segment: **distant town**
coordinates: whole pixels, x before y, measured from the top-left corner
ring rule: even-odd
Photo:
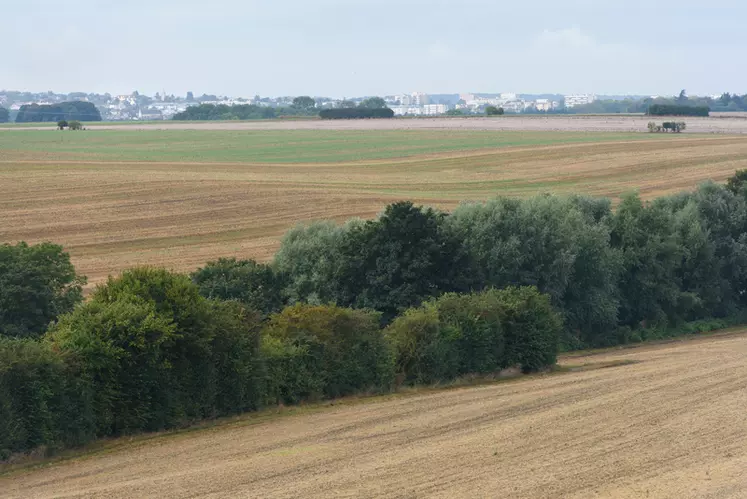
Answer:
[[[90,102],[98,108],[103,119],[108,121],[129,120],[167,120],[191,106],[203,104],[224,105],[244,105],[251,104],[262,107],[284,108],[292,106],[294,97],[264,97],[256,96],[249,98],[209,95],[194,96],[192,91],[181,97],[160,92],[150,96],[135,92],[128,94],[116,95],[78,92],[66,94],[50,92],[38,93],[11,91],[0,91],[0,106],[9,109],[11,122],[22,106],[31,104],[48,105],[73,100]],[[545,112],[589,104],[597,100],[597,96],[589,94],[532,96],[513,93],[487,94],[468,93],[458,94],[430,94],[414,92],[383,97],[388,107],[394,111],[395,116],[433,116],[449,114],[482,114],[488,106],[500,107],[507,113]],[[340,107],[345,102],[359,103],[367,97],[336,99],[315,96],[316,108],[320,109]],[[626,97],[615,97],[622,100]]]
[[[584,94],[563,95],[559,94],[475,93],[447,94],[431,94],[416,92],[385,96],[383,100],[396,116],[427,116],[484,114],[488,107],[500,108],[506,114],[577,113],[633,113],[646,111],[644,105],[655,101],[674,98],[680,101],[687,98],[684,89],[679,96],[619,96]],[[91,102],[99,111],[103,120],[110,121],[139,120],[145,121],[168,120],[190,107],[206,104],[215,105],[252,105],[262,108],[272,108],[276,113],[272,116],[283,116],[283,110],[293,109],[295,96],[271,97],[235,97],[204,94],[196,97],[191,91],[182,96],[158,92],[151,96],[136,92],[119,95],[77,92],[67,94],[50,92],[37,93],[1,90],[0,95],[0,107],[9,110],[7,121],[12,121],[24,105],[50,105],[70,101]],[[709,105],[712,109],[738,111],[744,110],[747,105],[739,95],[726,93],[698,98],[702,104]],[[326,97],[313,97],[312,111],[358,105],[369,96],[338,99]]]

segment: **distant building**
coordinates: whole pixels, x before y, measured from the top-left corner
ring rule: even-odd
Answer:
[[[427,104],[423,106],[423,114],[428,116],[445,114],[449,110],[449,106],[442,104]]]
[[[539,111],[548,111],[553,109],[553,102],[548,99],[537,99],[534,104],[534,107]]]
[[[564,97],[565,103],[565,108],[571,108],[592,103],[596,100],[596,96],[592,94],[578,94],[574,95],[567,95]]]
[[[429,96],[427,94],[419,92],[411,93],[411,100],[410,104],[412,105],[421,106],[428,105],[430,102]]]

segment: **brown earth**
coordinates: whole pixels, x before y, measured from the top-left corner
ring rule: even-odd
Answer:
[[[425,155],[406,158],[336,163],[286,164],[87,161],[52,159],[48,154],[9,151],[1,158],[0,241],[57,241],[69,251],[78,270],[95,283],[123,269],[140,264],[160,265],[186,272],[220,256],[250,257],[267,261],[277,249],[281,235],[294,224],[309,220],[375,216],[389,202],[404,199],[452,210],[461,200],[483,200],[499,195],[526,196],[544,192],[566,193],[575,192],[614,197],[637,188],[645,199],[690,188],[707,179],[722,181],[738,169],[747,167],[747,140],[739,136],[713,135],[688,138],[511,148]]]
[[[687,122],[687,133],[747,133],[747,113],[712,113],[711,117],[691,117],[677,118],[636,115],[592,115],[506,116],[495,118],[480,117],[450,118],[439,117],[429,118],[401,118],[386,120],[329,120],[325,121],[313,119],[289,120],[264,120],[236,122],[175,122],[171,121],[157,122],[95,125],[86,123],[87,128],[96,129],[164,130],[424,130],[433,129],[456,130],[536,131],[625,132],[645,132],[649,121],[661,122],[672,120]],[[19,129],[36,130],[54,128],[52,124],[46,126],[17,128],[0,126],[0,132],[4,129]]]
[[[251,416],[217,427],[132,442],[122,441],[107,450],[40,469],[0,477],[0,496],[7,498],[96,497],[104,498],[261,497],[372,497],[653,498],[745,498],[747,477],[747,335],[743,333],[607,352],[590,356],[567,356],[560,361],[567,366],[610,363],[615,367],[532,377],[506,383],[369,400],[270,418]]]

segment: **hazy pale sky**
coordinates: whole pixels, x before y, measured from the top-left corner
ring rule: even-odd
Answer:
[[[744,0],[695,1],[627,0],[527,0],[512,2],[496,0],[119,0],[10,0],[2,6],[4,48],[0,52],[0,89],[67,92],[74,91],[122,93],[206,93],[239,96],[313,95],[334,97],[390,94],[418,91],[433,93],[483,92],[637,94],[674,94],[685,87],[689,94],[708,94],[726,91],[747,93],[747,67],[745,63],[747,4]]]

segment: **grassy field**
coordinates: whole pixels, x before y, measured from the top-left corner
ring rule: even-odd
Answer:
[[[280,236],[295,223],[324,217],[341,221],[353,216],[372,217],[391,201],[406,199],[450,210],[461,200],[483,200],[497,195],[526,196],[544,192],[566,193],[577,192],[614,197],[637,188],[645,198],[691,188],[705,179],[724,180],[737,169],[747,168],[747,139],[739,136],[569,132],[515,132],[444,130],[253,130],[143,130],[119,129],[70,132],[19,130],[0,130],[1,242],[54,240],[71,251],[75,265],[95,283],[112,273],[137,264],[163,265],[179,270],[190,270],[215,257],[231,255],[268,260],[277,248]]]
[[[243,416],[221,425],[188,432],[113,441],[98,452],[37,469],[0,476],[0,495],[9,498],[34,497],[164,497],[409,497],[624,498],[743,497],[747,486],[747,390],[747,336],[744,331],[657,345],[570,355],[559,359],[567,373],[533,376],[510,382],[347,402],[315,409],[291,409],[284,418],[267,414]]]

